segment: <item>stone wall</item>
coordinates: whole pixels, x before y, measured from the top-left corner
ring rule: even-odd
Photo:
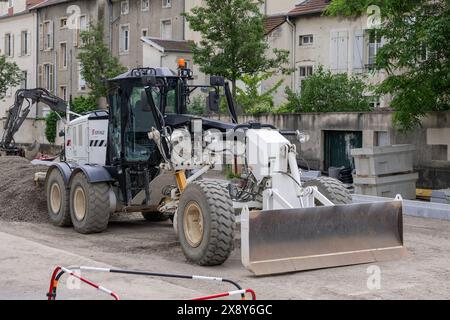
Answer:
[[[264,123],[272,124],[281,129],[297,130],[303,130],[311,135],[310,141],[300,146],[301,155],[313,169],[325,170],[324,165],[324,130],[362,131],[364,147],[391,144],[413,144],[416,148],[414,155],[414,169],[419,172],[418,187],[438,189],[450,187],[450,112],[436,112],[423,119],[421,126],[409,132],[403,133],[393,128],[392,121],[392,112],[382,112],[360,113],[309,113],[287,114],[269,114],[257,116],[242,116],[238,118],[240,123],[252,120]],[[214,116],[215,119],[228,120],[227,116]]]

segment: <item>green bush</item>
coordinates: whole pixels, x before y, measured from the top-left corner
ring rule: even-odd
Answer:
[[[72,103],[71,110],[72,111],[78,114],[82,114],[86,112],[91,111],[98,109],[98,106],[94,97],[90,96],[84,97],[83,95],[78,97],[74,98]],[[58,115],[55,111],[51,111],[45,119],[46,123],[45,133],[47,140],[51,143],[55,143],[57,131],[57,123],[59,119],[65,117],[65,112]]]
[[[206,114],[206,108],[207,110],[205,97],[201,96],[196,96],[191,99],[191,100],[187,107],[188,114],[196,115],[200,116]]]
[[[363,112],[371,110],[370,103],[371,97],[366,95],[366,92],[370,92],[372,88],[366,84],[363,80],[355,76],[349,77],[346,73],[334,74],[329,70],[325,70],[320,65],[314,74],[302,81],[301,93],[297,93],[289,88],[285,89],[287,103],[279,108],[276,112]]]
[[[281,85],[284,80],[280,80],[271,87],[263,92],[260,92],[261,83],[273,76],[276,72],[264,72],[266,73],[247,75],[242,75],[240,80],[243,82],[244,88],[237,87],[237,103],[242,106],[244,112],[248,114],[257,114],[273,112],[274,110],[274,106],[273,95]]]

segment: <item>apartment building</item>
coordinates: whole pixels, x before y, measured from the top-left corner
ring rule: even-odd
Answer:
[[[83,30],[88,30],[89,26],[100,21],[104,22],[105,42],[109,40],[109,25],[108,6],[106,0],[48,0],[29,9],[37,15],[37,35],[38,39],[37,58],[37,84],[67,101],[71,96],[75,97],[89,93],[86,83],[81,74],[81,66],[77,58],[80,49],[83,45],[80,34]],[[43,116],[49,110],[44,107],[41,111]]]
[[[367,27],[367,16],[351,19],[322,15],[330,0],[305,0],[283,15],[269,16],[266,22],[266,30],[270,46],[283,49],[289,50],[291,54],[290,61],[291,67],[296,71],[291,74],[289,86],[301,94],[302,82],[306,79],[321,65],[335,73],[344,73],[363,76],[370,83],[376,83],[382,81],[386,75],[383,71],[373,71],[376,54],[383,44],[382,39],[376,36],[376,31]],[[389,97],[378,98],[374,97],[373,102],[373,108],[389,106]],[[280,76],[264,82],[263,86],[269,86],[278,80]],[[277,93],[278,102],[282,101]]]
[[[143,66],[144,62],[143,55],[143,43],[141,39],[147,37],[165,40],[184,40],[184,19],[181,15],[184,10],[185,0],[112,0],[112,13],[111,26],[113,36],[111,45],[113,54],[119,57],[122,64],[129,68]]]
[[[23,76],[23,82],[17,87],[12,87],[7,89],[5,101],[0,101],[0,118],[5,117],[5,112],[14,102],[14,94],[17,89],[22,88],[32,88],[36,86],[36,36],[35,32],[36,26],[36,15],[32,12],[28,11],[28,6],[44,1],[19,0],[0,1],[0,54],[5,55],[8,61],[16,63],[22,72]],[[29,115],[30,119],[35,116],[35,110],[32,110]]]

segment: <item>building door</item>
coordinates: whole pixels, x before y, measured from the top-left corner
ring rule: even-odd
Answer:
[[[362,131],[324,131],[324,170],[327,171],[329,167],[337,167],[354,168],[353,161],[350,150],[356,148],[362,148]]]

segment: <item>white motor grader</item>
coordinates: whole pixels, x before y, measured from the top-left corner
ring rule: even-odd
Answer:
[[[283,132],[271,126],[257,123],[238,124],[234,104],[228,84],[221,77],[211,77],[211,85],[197,86],[188,84],[193,74],[187,69],[181,69],[176,73],[166,68],[138,68],[109,80],[109,110],[93,112],[76,118],[67,124],[65,132],[65,161],[51,165],[45,179],[49,217],[54,224],[60,226],[73,226],[78,232],[87,234],[104,231],[113,212],[141,212],[145,219],[152,221],[172,219],[183,251],[187,259],[200,265],[217,265],[225,262],[234,248],[236,226],[240,220],[242,262],[246,268],[259,275],[370,262],[398,257],[404,253],[402,223],[402,203],[400,199],[388,202],[352,204],[350,194],[338,180],[323,178],[303,183],[296,159],[296,147],[283,134],[297,135],[301,140],[304,136],[298,132]],[[217,110],[221,92],[225,94],[232,124],[186,114],[186,108],[190,95],[198,88],[209,92],[208,105],[211,110]],[[233,182],[206,178],[208,171],[220,168],[226,158],[241,163],[242,171],[240,178]]]

